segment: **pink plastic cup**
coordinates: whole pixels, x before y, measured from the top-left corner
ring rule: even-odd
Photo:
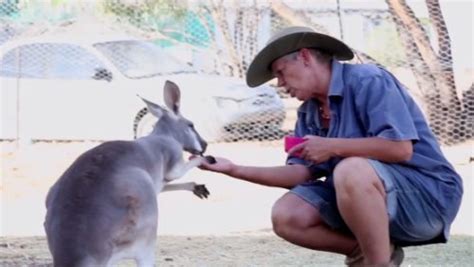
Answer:
[[[306,141],[306,140],[301,137],[291,136],[293,135],[286,135],[284,139],[284,146],[285,152],[288,152],[294,146]],[[298,156],[301,154],[298,152],[293,153],[294,156]]]

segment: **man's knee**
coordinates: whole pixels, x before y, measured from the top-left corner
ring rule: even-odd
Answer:
[[[384,199],[386,195],[384,186],[376,171],[375,170],[366,158],[354,157],[343,159],[337,166],[334,171],[333,176],[336,193],[340,205],[348,204],[351,205],[355,197],[362,197],[376,194],[380,194]],[[346,202],[342,201],[346,199]]]
[[[368,159],[359,157],[350,157],[340,161],[336,166],[333,173],[334,184],[337,191],[342,189],[347,190],[352,190],[358,188],[362,188],[366,186],[371,186],[375,182],[379,180],[377,175],[368,161]]]
[[[308,214],[306,205],[309,205],[297,196],[291,193],[287,193],[279,199],[277,200],[272,209],[271,218],[274,232],[279,236],[284,238],[285,236],[289,235],[292,229],[303,229],[310,226],[313,222],[312,218],[311,220],[312,215]]]
[[[277,200],[272,209],[271,215],[271,219],[274,233],[280,236],[284,236],[287,228],[292,226],[292,225],[297,218],[295,218],[295,215],[291,212],[291,208],[289,206],[289,202],[288,204],[284,195],[283,197]]]

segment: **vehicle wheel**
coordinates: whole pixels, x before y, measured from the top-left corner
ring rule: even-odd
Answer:
[[[155,124],[157,120],[151,113],[147,112],[139,118],[138,122],[134,131],[135,140],[136,139],[145,136],[151,133]]]

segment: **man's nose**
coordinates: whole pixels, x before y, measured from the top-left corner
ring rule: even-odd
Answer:
[[[279,87],[283,87],[285,84],[284,79],[280,77],[278,77],[277,80],[277,86]]]

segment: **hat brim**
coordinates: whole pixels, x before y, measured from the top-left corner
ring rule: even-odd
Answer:
[[[332,55],[339,60],[351,60],[354,56],[352,50],[344,43],[330,36],[314,32],[299,32],[287,35],[272,42],[265,46],[256,56],[250,65],[246,77],[247,84],[251,87],[256,87],[274,78],[274,76],[271,71],[271,64],[277,59],[285,55],[296,51],[302,48],[315,48],[320,49]]]

